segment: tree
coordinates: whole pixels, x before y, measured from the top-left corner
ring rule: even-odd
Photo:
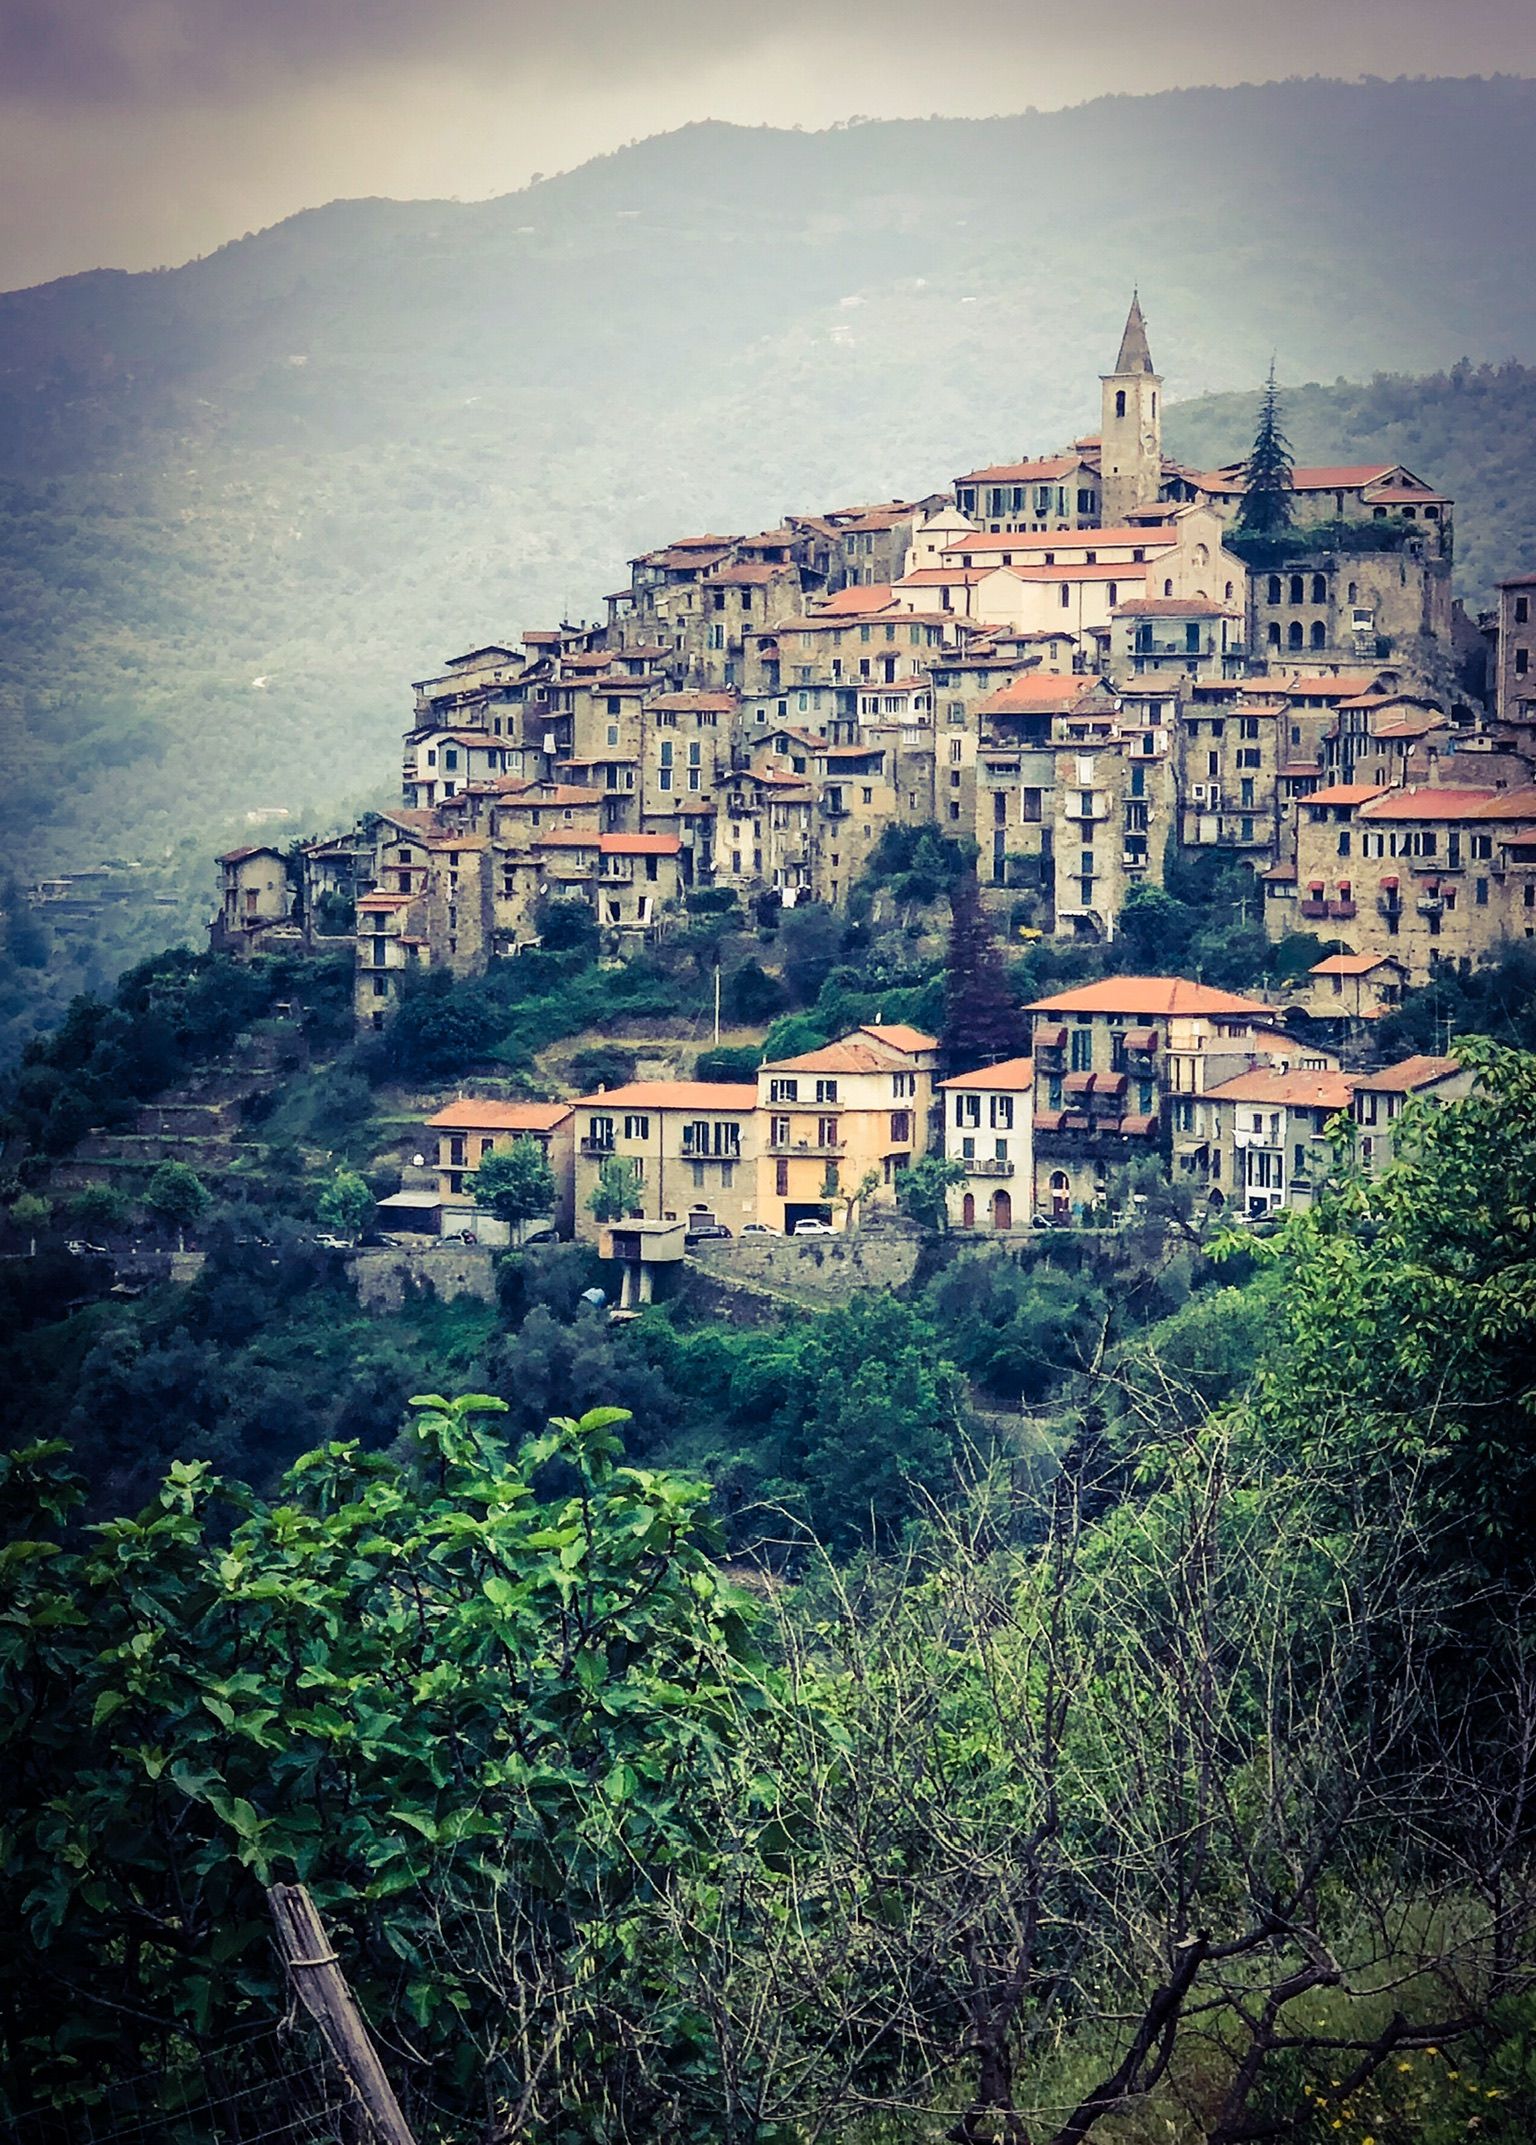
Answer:
[[[957,1158],[933,1154],[923,1156],[897,1175],[896,1200],[900,1212],[929,1229],[942,1233],[948,1229],[948,1190],[966,1181],[966,1169]]]
[[[750,957],[725,974],[722,987],[722,1003],[729,1019],[754,1027],[768,1022],[783,1010],[786,996],[783,986],[765,971],[756,959]]]
[[[52,1216],[52,1204],[45,1196],[25,1191],[15,1199],[10,1210],[10,1218],[14,1226],[29,1238],[29,1256],[36,1256],[36,1237],[49,1226]]]
[[[946,1077],[972,1071],[1028,1052],[1029,1026],[1012,989],[1001,954],[981,906],[979,885],[972,870],[955,877],[950,889],[952,920],[946,963],[941,1056]]]
[[[483,1157],[472,1179],[474,1203],[513,1228],[553,1212],[557,1194],[555,1177],[542,1142],[524,1134],[505,1148],[497,1148]]]
[[[1292,453],[1282,427],[1275,366],[1272,360],[1262,400],[1254,443],[1244,469],[1246,484],[1240,518],[1240,529],[1255,535],[1278,535],[1290,528],[1293,518]]]
[[[779,1705],[780,1678],[756,1651],[753,1606],[721,1577],[702,1484],[620,1465],[619,1408],[559,1419],[511,1453],[488,1427],[497,1399],[417,1397],[411,1453],[397,1462],[334,1442],[299,1461],[271,1506],[198,1463],[179,1462],[149,1509],[94,1536],[69,1533],[83,1487],[62,1472],[60,1445],[38,1444],[0,1464],[6,1554],[0,1561],[0,1613],[11,1638],[0,1698],[8,1803],[0,1911],[13,1934],[0,1951],[0,2113],[155,2068],[169,2043],[224,2046],[284,2008],[261,1887],[296,1877],[314,1890],[365,2010],[398,2026],[402,2084],[423,2088],[424,2140],[483,2133],[488,2108],[506,2137],[720,2138],[721,2085],[709,2030],[670,1971],[653,1912],[659,1893],[706,1890],[727,1804],[773,1850],[781,1792],[766,1776],[741,1799],[738,1748],[756,1709]]]
[[[87,1234],[117,1231],[127,1228],[131,1218],[131,1204],[122,1190],[107,1184],[89,1184],[73,1195],[69,1203],[70,1218]]]
[[[541,945],[546,951],[578,953],[588,959],[595,959],[598,949],[598,930],[596,917],[591,904],[583,900],[544,894],[535,904],[534,921]]]
[[[842,943],[843,923],[834,910],[822,903],[801,903],[784,913],[779,930],[784,980],[792,997],[801,1007],[813,1006],[838,956]]]
[[[375,1210],[375,1199],[366,1181],[359,1173],[339,1168],[321,1192],[316,1205],[317,1219],[326,1230],[354,1241],[362,1235]]]
[[[761,1047],[754,1045],[729,1046],[721,1045],[700,1051],[693,1068],[693,1079],[714,1083],[738,1083],[754,1081],[763,1056]]]
[[[600,1223],[611,1224],[634,1213],[643,1204],[643,1184],[634,1163],[626,1158],[609,1156],[601,1163],[597,1182],[587,1201],[588,1209]]]
[[[569,1080],[578,1093],[589,1094],[598,1090],[626,1085],[636,1078],[637,1061],[634,1053],[616,1044],[600,1043],[574,1052],[569,1065]]]
[[[166,1225],[175,1229],[184,1248],[185,1232],[199,1220],[209,1204],[209,1194],[196,1173],[186,1164],[174,1161],[161,1162],[153,1174],[143,1196],[146,1208]]]

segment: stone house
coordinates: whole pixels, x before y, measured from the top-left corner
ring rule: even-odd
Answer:
[[[1208,1183],[1235,1215],[1252,1220],[1280,1209],[1308,1206],[1326,1177],[1332,1158],[1326,1135],[1330,1122],[1351,1109],[1355,1076],[1331,1069],[1261,1067],[1207,1087],[1194,1109],[1213,1153]]]
[[[250,845],[233,849],[219,856],[219,906],[210,926],[210,950],[242,957],[260,947],[263,937],[287,923],[294,907],[294,895],[282,851],[268,845]]]
[[[1393,1159],[1397,1124],[1404,1106],[1411,1100],[1425,1100],[1441,1104],[1456,1100],[1471,1092],[1475,1079],[1454,1057],[1417,1054],[1371,1073],[1356,1076],[1351,1110],[1357,1127],[1358,1155],[1363,1166],[1374,1173],[1385,1167]]]

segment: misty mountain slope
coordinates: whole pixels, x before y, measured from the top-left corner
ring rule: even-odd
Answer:
[[[688,529],[765,526],[784,511],[929,488],[983,459],[1047,448],[1097,422],[1098,372],[1113,359],[1131,282],[1139,282],[1170,397],[1244,390],[1170,416],[1170,446],[1208,460],[1244,450],[1254,389],[1275,350],[1284,380],[1422,370],[1536,352],[1536,291],[1525,234],[1536,227],[1536,84],[1498,81],[1193,91],[1005,120],[890,123],[811,134],[699,124],[487,204],[336,202],[169,272],[88,275],[0,298],[0,722],[7,857],[21,874],[229,837],[250,806],[283,805],[308,822],[394,783],[409,686],[456,647],[561,613],[592,615],[634,552]],[[1455,381],[1309,389],[1290,401],[1299,451],[1400,455],[1457,492],[1470,593],[1528,545],[1533,378],[1516,369]]]

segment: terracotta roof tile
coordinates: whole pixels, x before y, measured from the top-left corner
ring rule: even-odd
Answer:
[[[1242,1015],[1270,1022],[1272,1009],[1260,1002],[1181,978],[1129,976],[1105,979],[1076,987],[1030,1003],[1024,1010],[1049,1013],[1095,1012],[1164,1017]]]
[[[547,1104],[461,1097],[424,1121],[428,1128],[494,1131],[551,1131],[570,1117],[572,1105],[568,1103]]]
[[[1032,1059],[1026,1057],[1010,1059],[981,1069],[942,1080],[936,1084],[943,1089],[1018,1091],[1026,1090],[1032,1085],[1034,1070]]]

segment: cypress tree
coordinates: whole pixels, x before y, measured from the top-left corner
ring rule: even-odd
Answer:
[[[1240,517],[1240,528],[1256,534],[1280,534],[1291,527],[1293,516],[1293,456],[1281,424],[1279,397],[1273,359],[1263,396],[1253,448],[1245,466],[1246,490]]]
[[[1010,985],[1002,955],[982,909],[978,883],[973,870],[957,875],[950,888],[952,921],[946,965],[941,1053],[943,1075],[948,1077],[1028,1053],[1030,1028]]]

